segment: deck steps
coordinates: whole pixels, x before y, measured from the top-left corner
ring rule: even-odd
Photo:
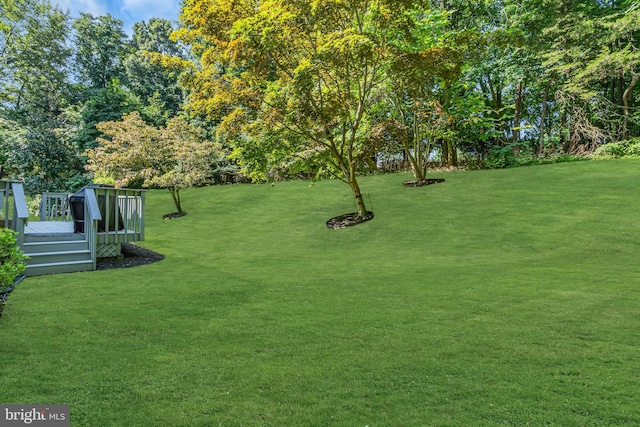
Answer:
[[[27,276],[35,276],[52,274],[67,273],[86,271],[90,271],[93,270],[93,260],[84,260],[82,261],[77,261],[61,263],[60,262],[37,264],[28,264],[24,274]]]
[[[49,274],[88,271],[94,269],[94,262],[91,258],[88,241],[83,238],[84,236],[80,234],[54,234],[48,235],[26,234],[23,249],[24,255],[28,256],[27,265],[25,272],[25,276],[32,276]]]

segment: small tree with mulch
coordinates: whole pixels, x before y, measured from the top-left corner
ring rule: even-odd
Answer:
[[[204,130],[188,122],[183,118],[178,116],[169,120],[164,128],[159,128],[146,124],[137,111],[123,116],[122,121],[102,122],[95,127],[106,136],[97,140],[100,146],[87,151],[88,161],[86,168],[98,175],[113,178],[117,187],[128,186],[141,183],[142,187],[167,189],[171,193],[177,212],[172,216],[181,216],[185,214],[181,206],[180,189],[203,185],[215,172],[214,168],[226,162],[226,154],[221,145],[207,140]]]

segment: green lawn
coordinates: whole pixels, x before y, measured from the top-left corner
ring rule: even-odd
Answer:
[[[503,170],[442,173],[445,183],[419,188],[404,188],[401,184],[409,175],[381,175],[361,179],[376,219],[346,230],[328,230],[324,224],[330,217],[355,210],[346,184],[335,181],[223,186],[183,191],[186,217],[165,222],[161,216],[174,210],[168,192],[149,192],[146,246],[167,256],[163,262],[129,269],[26,278],[10,296],[0,324],[0,403],[69,403],[73,426],[458,426],[530,425],[583,426],[640,425],[640,160],[578,162]]]

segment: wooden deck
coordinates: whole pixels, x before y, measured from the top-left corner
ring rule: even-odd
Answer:
[[[144,190],[134,189],[123,189],[97,185],[88,185],[71,196],[65,193],[44,192],[40,212],[40,221],[31,221],[22,182],[0,180],[0,225],[11,229],[16,232],[16,243],[28,257],[25,275],[29,276],[55,273],[89,271],[96,269],[96,259],[102,257],[120,256],[122,243],[144,241]],[[85,232],[75,232],[76,228]]]
[[[74,225],[73,221],[29,221],[25,228],[25,234],[28,235],[68,234],[74,234]]]

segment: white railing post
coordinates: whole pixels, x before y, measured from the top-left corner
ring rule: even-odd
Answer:
[[[14,201],[13,224],[13,230],[17,232],[17,243],[20,248],[23,248],[24,241],[25,227],[29,218],[29,214],[23,187],[21,183],[13,182],[11,185]]]
[[[102,218],[94,189],[90,187],[85,187],[85,216],[84,231],[87,238],[91,254],[91,258],[93,262],[93,270],[96,270],[97,252],[97,228],[98,223]]]
[[[144,241],[145,231],[144,217],[145,211],[145,191],[140,191],[138,197],[139,197],[138,224],[139,225],[138,230],[138,238],[140,241]]]

